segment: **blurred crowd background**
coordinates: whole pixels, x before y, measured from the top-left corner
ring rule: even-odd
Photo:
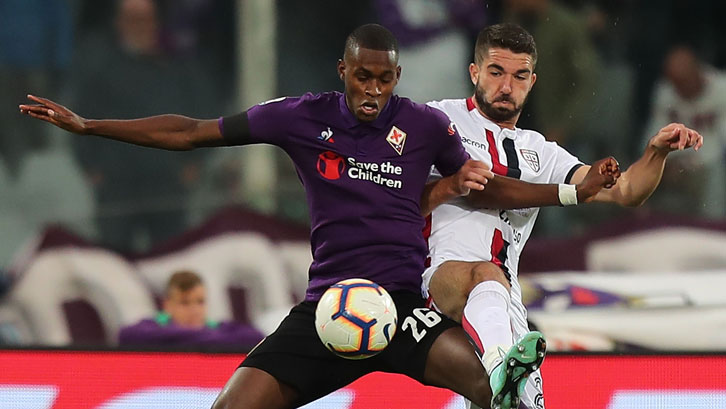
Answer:
[[[309,223],[302,188],[288,157],[275,148],[228,148],[179,153],[145,149],[85,136],[74,136],[18,114],[17,107],[28,93],[53,99],[88,118],[130,118],[170,112],[208,119],[235,113],[274,97],[343,89],[334,69],[347,34],[361,23],[378,22],[390,28],[400,41],[403,76],[396,92],[420,102],[445,98],[465,98],[473,93],[467,70],[477,32],[486,24],[515,20],[533,33],[538,46],[537,82],[521,118],[520,127],[536,129],[586,162],[613,154],[625,168],[641,154],[648,138],[668,122],[677,121],[699,130],[705,142],[702,152],[678,152],[669,159],[663,180],[655,195],[640,209],[624,209],[601,205],[543,211],[532,241],[577,238],[626,218],[691,221],[705,227],[726,225],[726,70],[726,8],[720,0],[366,0],[352,2],[335,0],[1,0],[0,5],[0,295],[23,273],[15,268],[49,225],[57,225],[85,240],[130,257],[149,254],[228,207],[239,205],[298,227]]]

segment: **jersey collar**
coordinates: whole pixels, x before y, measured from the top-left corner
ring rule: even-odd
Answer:
[[[364,127],[368,126],[379,130],[385,128],[389,121],[393,110],[392,106],[398,98],[396,95],[392,95],[388,102],[381,111],[378,117],[373,122],[367,123],[359,121],[349,109],[347,105],[345,95],[344,93],[340,93],[339,100],[339,107],[343,120],[344,124],[347,128]]]
[[[515,139],[518,134],[517,130],[520,128],[515,127],[515,129],[503,128],[485,116],[477,109],[472,96],[465,99],[467,110],[475,115],[483,121],[488,125],[499,131],[495,134],[498,136],[507,137],[511,139]]]

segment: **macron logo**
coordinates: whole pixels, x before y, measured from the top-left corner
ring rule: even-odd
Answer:
[[[332,143],[334,143],[334,142],[333,138],[332,140],[333,132],[330,128],[331,127],[327,127],[327,130],[323,130],[319,136],[318,135],[318,139]]]

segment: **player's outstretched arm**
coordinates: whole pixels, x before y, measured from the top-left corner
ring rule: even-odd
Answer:
[[[589,202],[604,188],[609,188],[615,184],[620,174],[616,159],[609,157],[598,161],[587,170],[577,185],[543,184],[531,183],[512,178],[498,175],[487,184],[486,191],[472,191],[467,198],[468,203],[476,208],[504,209],[503,210],[534,207],[557,206]],[[573,188],[577,200],[567,201],[567,190]]]
[[[37,119],[45,121],[73,133],[96,135],[120,141],[138,145],[169,150],[190,150],[198,147],[223,145],[224,141],[217,124],[217,120],[200,120],[177,115],[163,115],[131,120],[96,120],[83,118],[67,108],[48,99],[30,95],[27,97],[36,103],[19,105],[21,114],[25,114]]]
[[[682,124],[672,123],[663,128],[654,136],[650,140],[642,156],[625,171],[623,172],[616,185],[611,189],[602,190],[595,196],[594,201],[605,202],[613,202],[623,206],[640,206],[647,200],[660,183],[667,155],[674,150],[681,150],[691,148],[698,151],[703,144],[703,138],[697,131],[687,128]],[[586,175],[588,167],[582,167],[574,174],[572,179],[575,183]]]
[[[469,159],[465,163],[455,174],[428,183],[425,187],[421,199],[421,215],[426,216],[436,207],[457,197],[467,195],[472,191],[481,191],[485,189],[485,185],[489,183],[494,177],[488,165],[480,161]]]

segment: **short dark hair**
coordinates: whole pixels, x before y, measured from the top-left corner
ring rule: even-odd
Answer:
[[[532,35],[519,25],[512,23],[503,23],[486,27],[480,31],[477,37],[474,56],[475,62],[478,65],[482,62],[490,48],[500,48],[509,50],[515,53],[525,53],[531,55],[533,62],[533,67],[537,63],[537,51],[535,42]]]
[[[203,285],[203,283],[200,276],[193,272],[188,270],[183,270],[173,273],[168,282],[166,288],[166,295],[168,296],[173,289],[177,289],[183,292],[189,291],[199,285]]]
[[[347,38],[345,43],[344,56],[348,51],[357,47],[380,51],[393,51],[396,55],[397,60],[399,49],[398,42],[393,34],[386,28],[378,24],[365,24],[355,29]]]

